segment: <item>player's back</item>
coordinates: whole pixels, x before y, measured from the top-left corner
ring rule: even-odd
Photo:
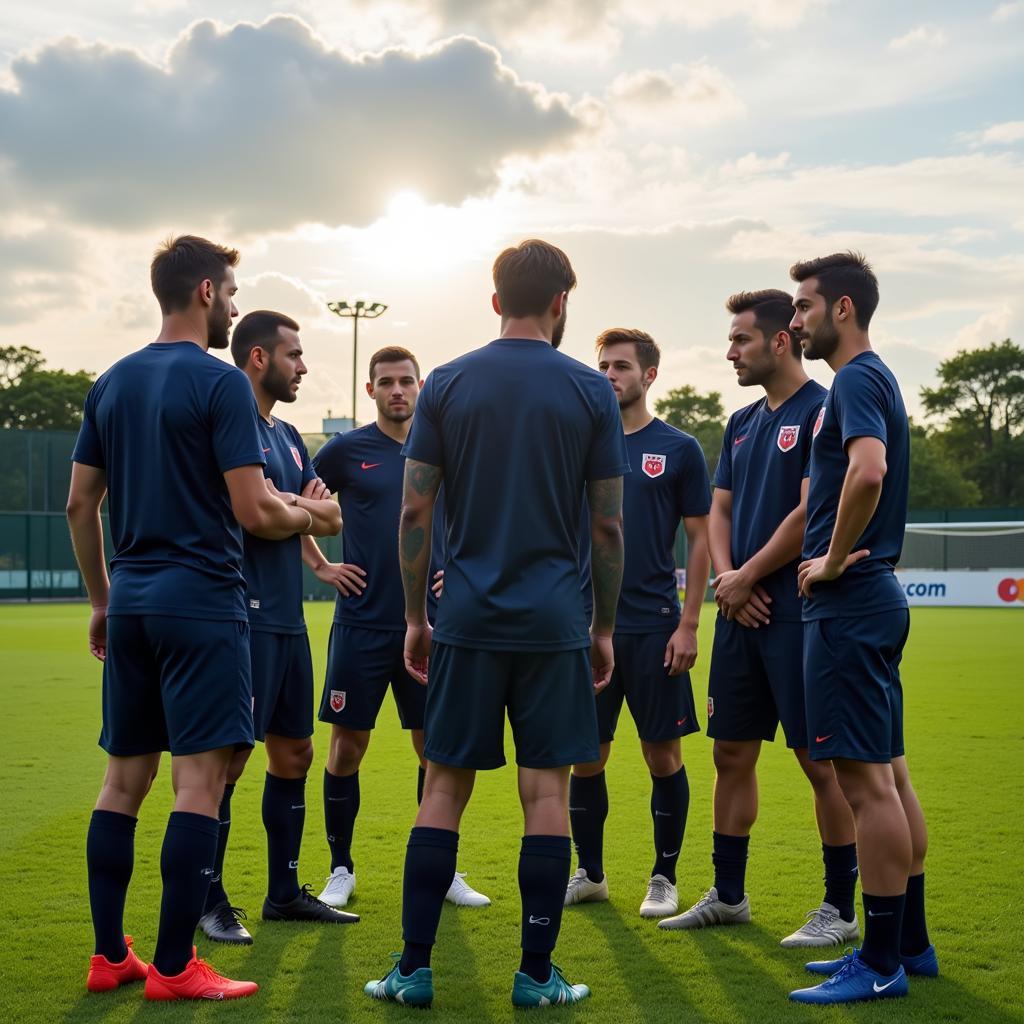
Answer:
[[[436,638],[456,646],[498,650],[569,650],[589,644],[589,628],[579,587],[579,526],[585,481],[621,475],[627,471],[620,418],[613,393],[605,377],[538,340],[500,339],[435,370],[424,385],[406,452],[408,457],[444,467],[448,548],[445,566],[445,590],[437,611]]]
[[[214,619],[245,619],[242,532],[234,517],[223,473],[238,466],[263,463],[254,397],[245,374],[189,342],[155,343],[121,360],[97,380],[86,401],[83,429],[73,459],[105,469],[113,546],[110,614],[161,614]]]

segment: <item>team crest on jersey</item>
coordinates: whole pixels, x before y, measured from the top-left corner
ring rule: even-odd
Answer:
[[[812,431],[812,439],[816,437],[820,431],[822,426],[825,412],[825,405],[823,405],[819,412]]]
[[[293,446],[289,446],[294,460],[297,465],[301,470],[303,467],[301,455],[297,447]]]
[[[800,429],[800,425],[784,425],[780,426],[777,438],[777,446],[783,452],[787,452],[791,450],[796,446]]]
[[[649,478],[656,478],[660,476],[664,473],[666,466],[666,455],[644,453],[642,456],[642,470]]]
[[[340,712],[344,709],[346,702],[346,691],[331,690],[330,695],[330,709],[336,713]]]

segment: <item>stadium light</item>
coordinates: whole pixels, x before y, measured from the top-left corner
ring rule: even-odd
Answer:
[[[339,317],[350,318],[353,323],[353,364],[352,387],[352,423],[354,428],[356,424],[356,412],[358,369],[358,324],[360,319],[376,319],[388,309],[388,305],[378,302],[367,302],[363,300],[359,300],[351,304],[346,301],[332,301],[327,303],[327,308]]]

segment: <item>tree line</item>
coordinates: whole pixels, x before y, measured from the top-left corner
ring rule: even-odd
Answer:
[[[911,422],[910,507],[915,508],[1024,506],[1024,349],[1008,338],[979,349],[958,352],[938,365],[936,386],[920,389],[925,422]],[[84,398],[95,377],[89,373],[47,369],[41,352],[26,346],[0,346],[0,428],[78,430]],[[717,463],[727,418],[720,391],[702,393],[690,385],[674,388],[655,403],[655,412],[665,421],[697,437],[713,474]]]

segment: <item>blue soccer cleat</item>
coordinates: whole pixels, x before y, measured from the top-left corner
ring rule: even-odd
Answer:
[[[416,969],[408,976],[401,975],[400,964],[396,962],[390,972],[382,979],[368,981],[364,987],[364,993],[374,999],[416,1007],[425,1008],[431,1005],[434,993],[431,968],[425,967]],[[395,953],[394,959],[398,960],[399,956]]]
[[[937,977],[939,973],[939,966],[934,945],[930,945],[925,951],[913,957],[900,956],[901,963],[908,976]],[[838,959],[815,961],[808,962],[805,967],[809,972],[820,975],[829,976],[833,975],[849,962],[852,958],[854,951],[850,949],[844,956]]]
[[[546,983],[539,983],[525,973],[517,971],[514,977],[514,984],[512,994],[512,1002],[515,1007],[530,1008],[554,1005],[574,1004],[588,997],[590,993],[588,986],[581,984],[571,984],[566,981],[560,969],[552,964],[551,975]]]
[[[861,960],[857,950],[842,958],[843,963],[836,972],[819,985],[791,992],[789,997],[792,1001],[811,1004],[835,1004],[907,996],[908,986],[906,973],[902,965],[890,976],[881,975]]]

